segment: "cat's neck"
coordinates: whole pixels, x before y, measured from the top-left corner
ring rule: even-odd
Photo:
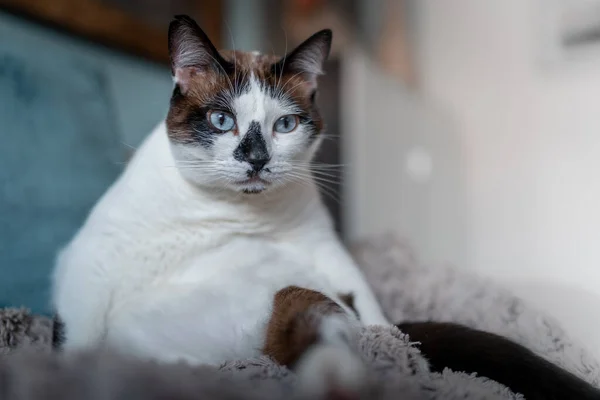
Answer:
[[[261,194],[243,194],[225,190],[197,187],[184,179],[175,166],[175,161],[171,152],[164,123],[159,125],[139,149],[122,177],[113,190],[125,203],[126,212],[143,213],[145,218],[159,220],[166,223],[170,220],[184,221],[190,224],[197,224],[220,229],[235,229],[241,232],[257,232],[282,229],[299,224],[322,206],[316,187],[313,182],[291,183],[274,191]]]

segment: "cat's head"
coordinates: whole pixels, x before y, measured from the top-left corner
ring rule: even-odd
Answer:
[[[315,34],[285,56],[279,57],[253,52],[227,51],[219,52],[205,34],[191,18],[179,15],[171,24],[169,30],[169,48],[175,85],[167,121],[168,133],[176,163],[183,176],[198,186],[224,188],[243,193],[258,193],[271,190],[292,181],[306,178],[307,167],[319,144],[324,124],[315,103],[318,76],[323,73],[323,65],[329,54],[332,36],[331,30],[324,30]]]

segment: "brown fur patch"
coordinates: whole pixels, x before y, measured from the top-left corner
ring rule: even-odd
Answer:
[[[312,107],[310,100],[311,92],[310,93],[311,84],[303,79],[301,74],[281,73],[272,67],[283,58],[273,55],[261,54],[255,55],[251,53],[238,51],[224,51],[220,53],[226,60],[232,63],[239,72],[234,70],[234,75],[241,73],[243,77],[249,77],[251,73],[261,82],[270,88],[280,87],[289,98],[306,113],[309,114]]]
[[[211,70],[203,71],[193,68],[186,68],[184,72],[187,83],[186,92],[183,96],[180,90],[176,88],[171,99],[171,105],[167,118],[168,133],[171,140],[181,143],[194,143],[195,135],[191,122],[195,119],[206,118],[207,109],[218,109],[226,111],[233,111],[227,108],[227,102],[223,100],[230,94],[234,97],[247,85],[251,75],[257,78],[264,86],[272,89],[279,88],[287,98],[301,110],[301,114],[312,122],[318,134],[323,128],[323,121],[321,116],[312,100],[313,92],[312,85],[299,74],[283,73],[273,66],[282,58],[272,55],[256,55],[247,52],[233,51],[221,51],[221,57],[232,64],[226,68],[215,67]]]
[[[274,297],[273,310],[268,324],[263,353],[282,365],[292,367],[299,359],[304,352],[318,340],[318,332],[320,317],[324,315],[330,315],[338,313],[344,313],[343,309],[332,299],[319,292],[295,286],[289,286],[277,292]]]

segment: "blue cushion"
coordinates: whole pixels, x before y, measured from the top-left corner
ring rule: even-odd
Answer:
[[[123,151],[104,73],[101,67],[74,57],[55,57],[12,47],[6,42],[0,42],[0,305],[27,306],[35,312],[49,313],[49,280],[57,250],[71,238],[97,200],[118,175],[122,167]]]

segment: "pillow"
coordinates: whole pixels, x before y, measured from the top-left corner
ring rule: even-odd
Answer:
[[[60,56],[24,49],[16,44],[5,41],[0,44],[0,306],[25,306],[39,313],[51,313],[49,305],[50,276],[57,250],[71,238],[97,200],[115,179],[121,170],[122,148],[102,66],[83,62],[80,58]]]

